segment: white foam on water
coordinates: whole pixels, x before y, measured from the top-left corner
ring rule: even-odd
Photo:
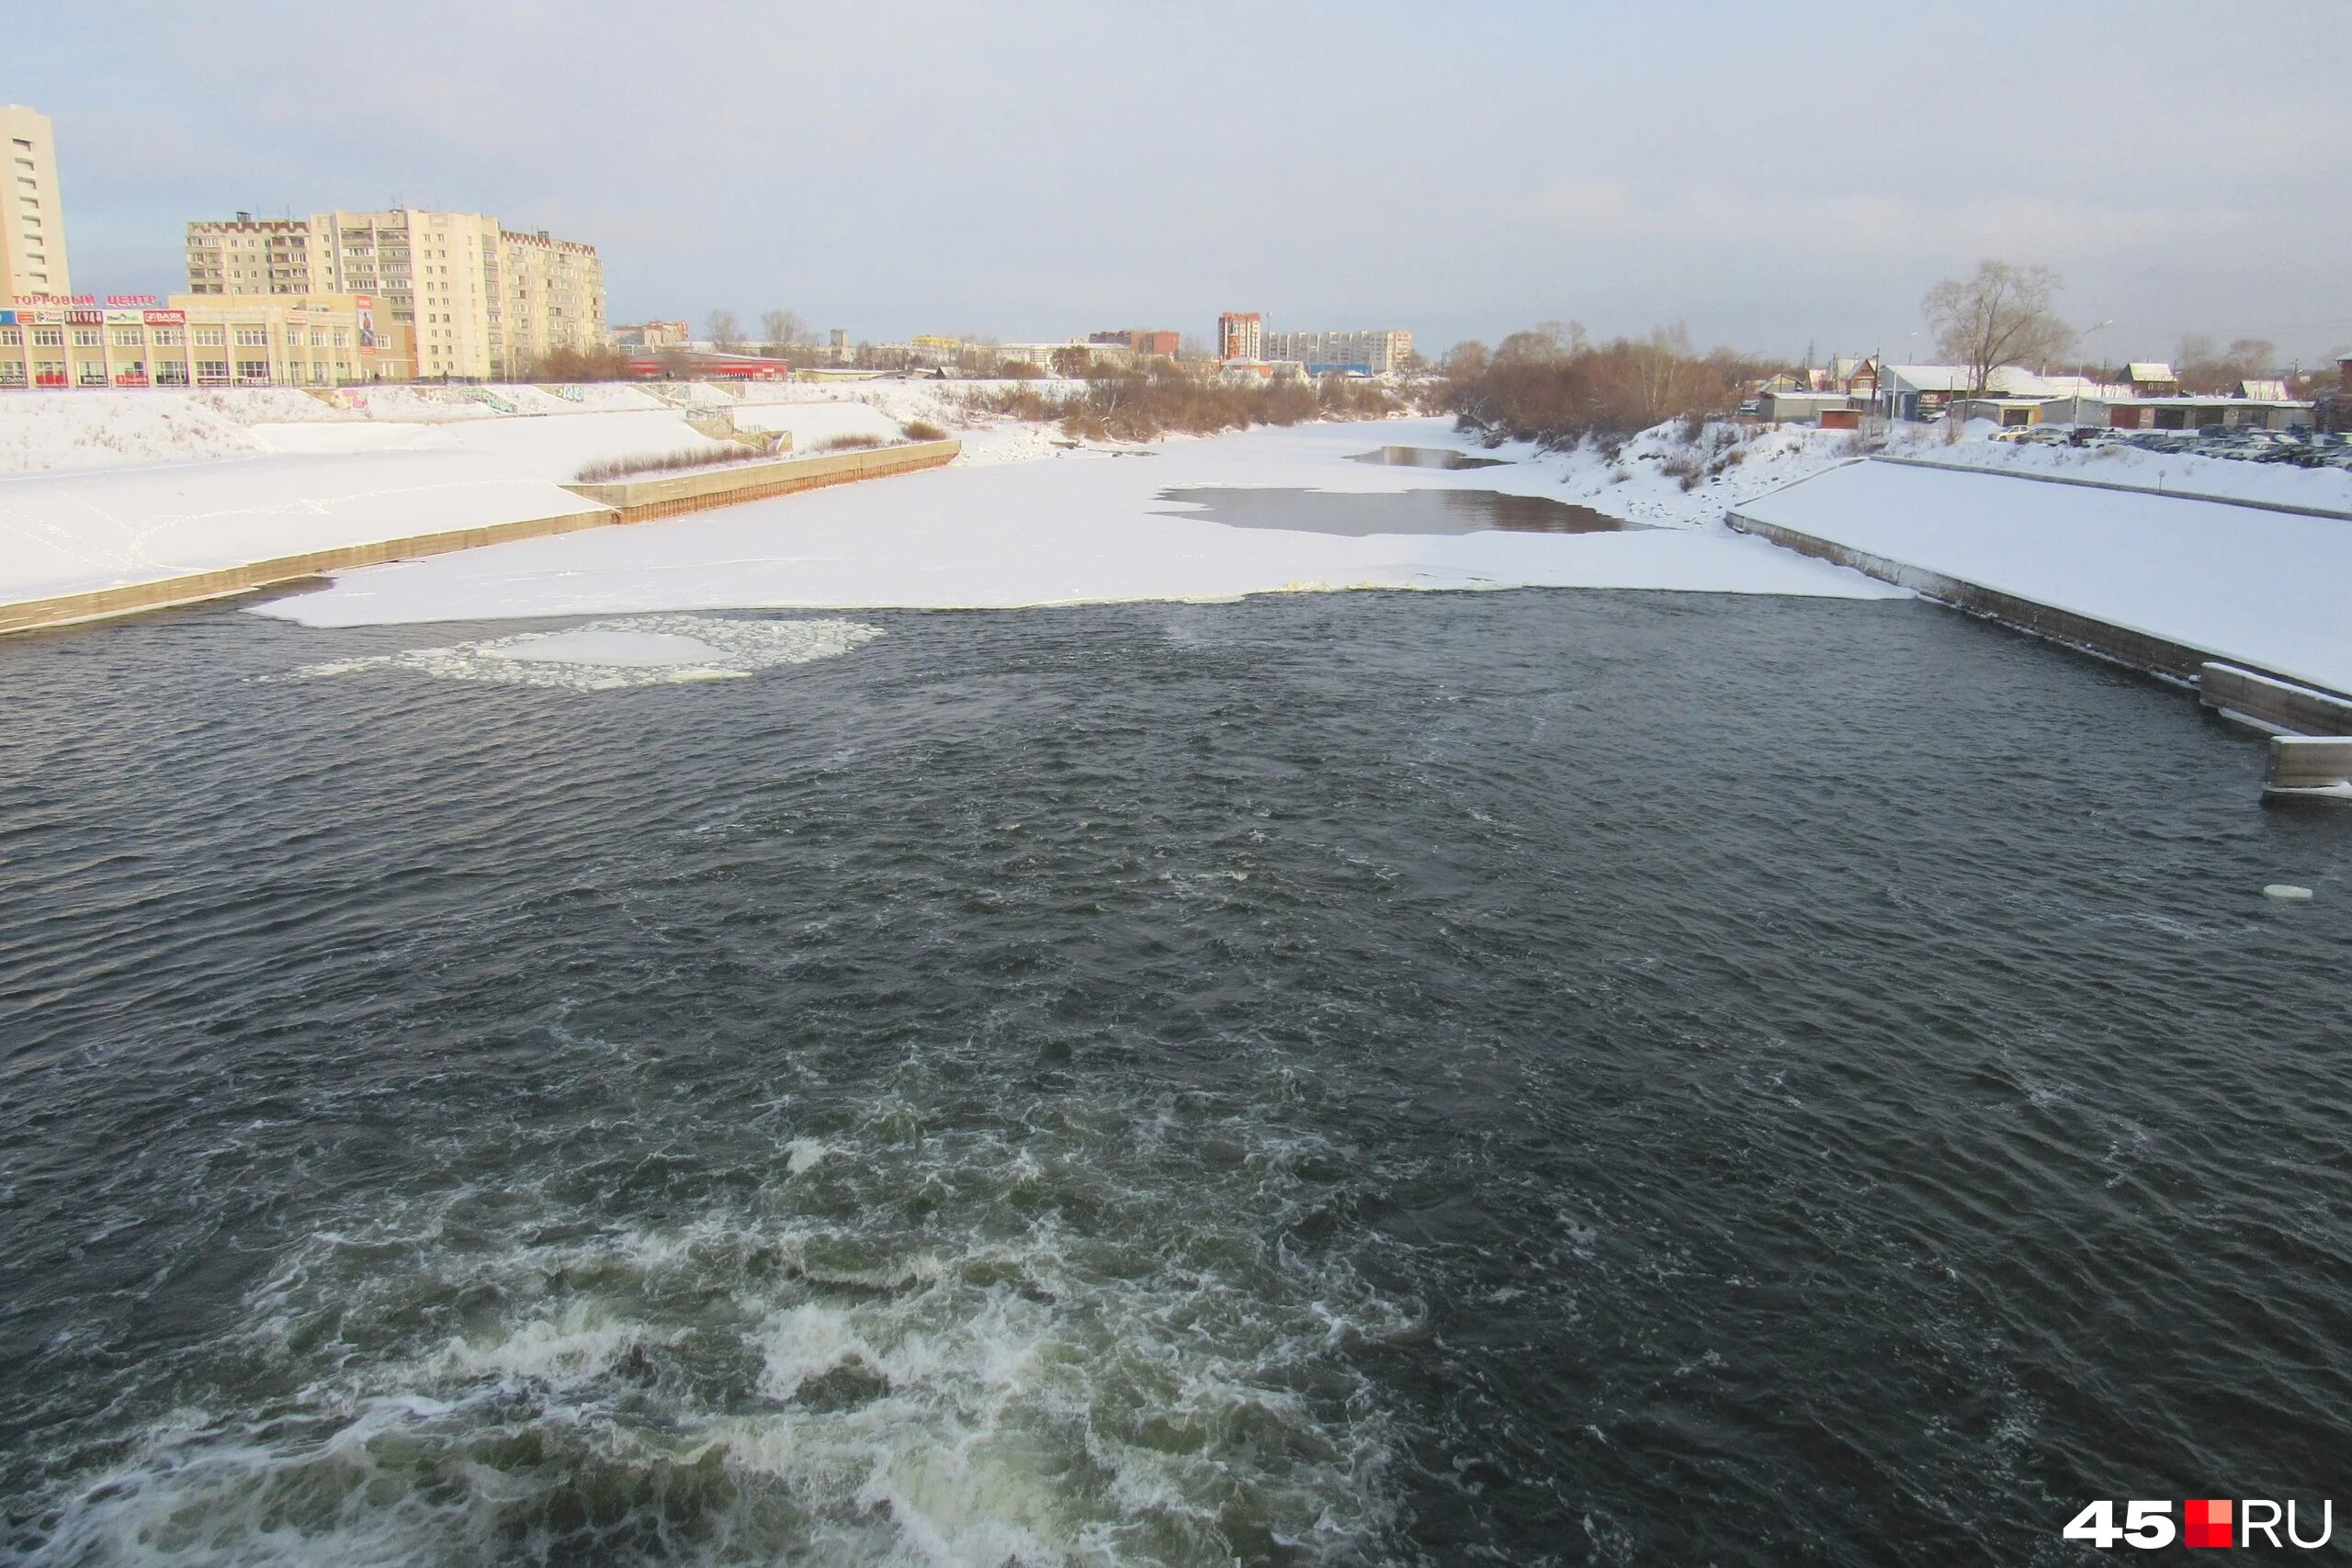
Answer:
[[[855,1132],[792,1139],[762,1192],[727,1210],[673,1224],[596,1224],[587,1212],[509,1192],[402,1201],[314,1231],[252,1295],[229,1355],[266,1372],[230,1396],[235,1408],[179,1412],[140,1431],[51,1504],[33,1562],[391,1565],[462,1561],[563,1562],[581,1550],[583,1510],[597,1517],[598,1550],[616,1561],[796,1561],[956,1568],[1075,1563],[1231,1563],[1288,1546],[1308,1563],[1376,1557],[1395,1520],[1387,1483],[1395,1437],[1349,1347],[1409,1333],[1415,1315],[1340,1265],[1305,1260],[1279,1240],[1297,1164],[1330,1151],[1261,1125],[1124,1120],[1008,1134],[922,1123],[925,1107],[886,1090]],[[1189,1152],[1203,1133],[1235,1141],[1238,1160],[1210,1172]],[[1065,1203],[1115,1216],[1081,1229],[1058,1217]]]
[[[883,634],[877,626],[844,620],[736,620],[681,614],[596,621],[561,631],[534,632],[376,657],[316,663],[293,671],[295,678],[325,678],[380,670],[410,671],[445,679],[589,691],[745,678],[762,670],[841,657]]]

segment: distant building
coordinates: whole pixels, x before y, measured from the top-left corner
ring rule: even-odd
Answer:
[[[1365,374],[1385,374],[1402,369],[1413,353],[1411,333],[1400,330],[1345,331],[1270,333],[1263,335],[1263,353],[1269,359],[1295,361],[1305,365],[1311,375],[1351,370]]]
[[[1252,312],[1226,312],[1218,317],[1218,359],[1255,362],[1264,358],[1262,313]]]
[[[641,323],[616,324],[610,330],[611,342],[616,346],[628,350],[650,351],[684,346],[692,339],[690,324],[683,321],[649,321]]]
[[[414,329],[419,375],[485,378],[518,376],[550,350],[592,350],[605,343],[605,290],[601,259],[591,244],[505,229],[489,215],[400,209],[368,211],[338,210],[272,220],[240,212],[232,220],[191,221],[187,230],[187,289],[194,295],[368,294],[381,303],[391,324]]]
[[[11,205],[9,214],[0,223],[0,296],[72,294],[61,190],[50,118],[35,109],[21,105],[0,106],[0,133],[8,140]]]
[[[2142,397],[2168,397],[2177,395],[2181,389],[2178,377],[2168,364],[2150,362],[2134,362],[2128,366],[2127,378],[2136,395]]]
[[[1123,367],[1133,363],[1134,352],[1122,338],[1111,343],[1074,340],[1022,344],[1001,344],[987,345],[979,351],[1006,364],[1026,364],[1046,371],[1056,371],[1071,355],[1082,355],[1087,367],[1107,365]]]
[[[915,334],[908,343],[910,363],[935,366],[953,366],[959,363],[965,345],[958,337],[938,334]]]
[[[1088,341],[1091,345],[1123,346],[1136,355],[1155,355],[1172,359],[1179,357],[1181,351],[1181,333],[1171,331],[1131,330],[1115,330],[1091,333]]]

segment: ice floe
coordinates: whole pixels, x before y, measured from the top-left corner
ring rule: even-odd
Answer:
[[[405,670],[447,679],[591,691],[747,677],[760,670],[840,657],[882,634],[876,626],[843,620],[743,620],[675,615],[599,621],[560,631],[534,632],[309,666],[293,672],[300,678],[319,678],[377,670]]]

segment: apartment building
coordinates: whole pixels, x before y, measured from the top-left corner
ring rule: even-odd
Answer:
[[[1316,373],[1335,370],[1356,370],[1370,374],[1385,374],[1403,368],[1413,352],[1411,333],[1400,330],[1268,333],[1264,336],[1264,354],[1268,359],[1298,361]]]
[[[0,106],[0,135],[7,144],[7,211],[0,220],[0,293],[11,298],[23,295],[70,295],[72,288],[51,124],[47,116],[23,105]]]
[[[410,329],[418,376],[495,378],[522,375],[535,359],[558,347],[594,349],[605,343],[605,295],[601,264],[593,246],[504,230],[491,216],[401,208],[377,211],[335,211],[275,220],[241,212],[231,220],[198,220],[187,225],[187,266],[191,295],[366,294],[379,302],[388,325]]]
[[[517,374],[554,349],[586,351],[603,347],[605,342],[605,288],[601,262],[594,246],[580,243],[552,239],[545,230],[529,234],[501,231],[498,235],[505,287],[503,316],[506,374]]]
[[[639,323],[614,324],[609,328],[611,341],[616,346],[628,350],[648,351],[685,346],[693,337],[689,323],[683,321],[653,321]]]
[[[1259,361],[1263,358],[1263,319],[1261,312],[1225,312],[1218,319],[1218,357],[1222,360]]]
[[[406,330],[380,321],[376,302],[365,295],[173,295],[167,304],[147,295],[54,296],[0,309],[0,388],[201,388],[243,386],[330,387],[384,379],[409,379],[415,369]]]

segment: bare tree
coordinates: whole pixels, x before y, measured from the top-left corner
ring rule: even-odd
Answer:
[[[2022,266],[1990,259],[1981,262],[1973,277],[1939,282],[1922,299],[1923,313],[1939,333],[1939,352],[1969,369],[1972,390],[1983,390],[1993,368],[2016,361],[2039,365],[2065,350],[2075,335],[2050,309],[2061,282],[2053,270],[2040,265]]]
[[[807,330],[805,323],[792,311],[782,310],[770,310],[763,312],[761,318],[764,342],[771,345],[797,346],[806,341]]]
[[[707,314],[706,325],[707,334],[715,349],[723,352],[731,351],[740,344],[742,335],[737,318],[730,310],[714,309]]]
[[[2242,381],[2270,378],[2278,357],[2275,344],[2266,339],[2242,338],[2233,341],[2226,350],[2217,350],[2210,335],[2191,333],[2181,338],[2174,368],[2184,390],[2206,394],[2233,393]]]

